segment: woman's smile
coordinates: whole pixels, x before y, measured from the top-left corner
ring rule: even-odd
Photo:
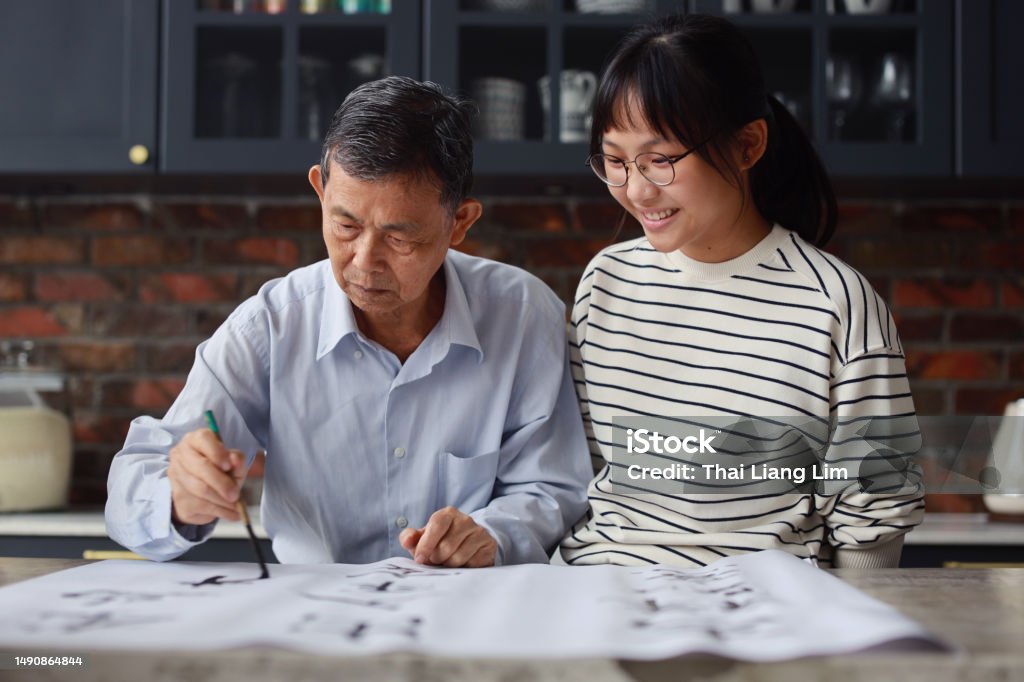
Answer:
[[[645,230],[656,231],[664,228],[669,224],[679,211],[676,207],[669,209],[636,209]]]

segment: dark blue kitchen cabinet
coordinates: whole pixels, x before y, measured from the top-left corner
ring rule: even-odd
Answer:
[[[160,131],[160,171],[167,173],[226,173],[273,174],[304,172],[319,160],[320,142],[334,111],[353,86],[390,74],[418,77],[420,60],[420,3],[411,0],[344,2],[327,0],[176,0],[163,2],[162,113]]]
[[[958,90],[956,114],[958,131],[956,165],[957,174],[968,177],[1024,177],[1024,133],[1020,124],[1024,116],[1024,89],[1021,84],[1024,67],[1024,47],[1020,32],[1024,25],[1024,4],[1018,0],[958,0],[956,8],[959,49],[957,55],[956,79]]]
[[[480,175],[531,177],[585,177],[587,116],[578,106],[590,74],[598,75],[615,43],[639,20],[673,11],[722,13],[748,33],[763,62],[769,91],[781,96],[807,130],[836,176],[912,178],[1022,177],[1024,138],[1018,128],[1024,97],[1017,83],[1024,61],[1016,31],[1024,22],[1024,4],[1013,0],[390,0],[13,0],[0,6],[0,174],[56,173],[127,174],[294,174],[317,162],[321,135],[334,108],[354,85],[387,73],[426,77],[474,98],[482,110],[477,119],[477,171]]]
[[[72,172],[152,174],[156,155],[158,0],[32,0],[4,2],[0,11],[0,92],[4,100],[0,108],[0,173]]]

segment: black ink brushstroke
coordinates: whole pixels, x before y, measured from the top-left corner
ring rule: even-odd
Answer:
[[[195,583],[185,582],[180,584],[189,585],[195,588],[206,586],[219,586],[229,584],[251,583],[263,579],[263,576],[255,578],[237,579],[227,580],[225,575],[216,575]]]

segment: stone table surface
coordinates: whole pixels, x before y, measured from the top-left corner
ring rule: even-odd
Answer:
[[[702,655],[650,662],[597,659],[548,661],[443,659],[414,654],[397,654],[361,657],[329,657],[269,648],[258,648],[196,653],[186,657],[174,652],[87,651],[84,668],[15,670],[0,668],[0,680],[38,680],[192,682],[324,681],[341,679],[458,682],[511,682],[520,680],[608,682],[651,682],[697,680],[712,682],[795,681],[851,682],[857,680],[913,682],[1024,680],[1024,568],[990,569],[844,569],[832,571],[841,579],[913,618],[957,649],[951,653],[878,651],[853,655],[820,657],[773,663],[749,663]],[[63,559],[0,558],[0,586],[89,562]],[[0,658],[33,653],[0,647]]]

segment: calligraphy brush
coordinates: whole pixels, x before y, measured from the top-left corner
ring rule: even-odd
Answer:
[[[253,530],[246,506],[240,496],[236,503],[236,507],[240,514],[245,524],[249,538],[258,560],[261,570],[261,574],[259,579],[264,579],[269,578],[269,573],[261,548]],[[218,440],[221,440],[219,429],[212,411],[208,410],[204,414],[209,427]]]

